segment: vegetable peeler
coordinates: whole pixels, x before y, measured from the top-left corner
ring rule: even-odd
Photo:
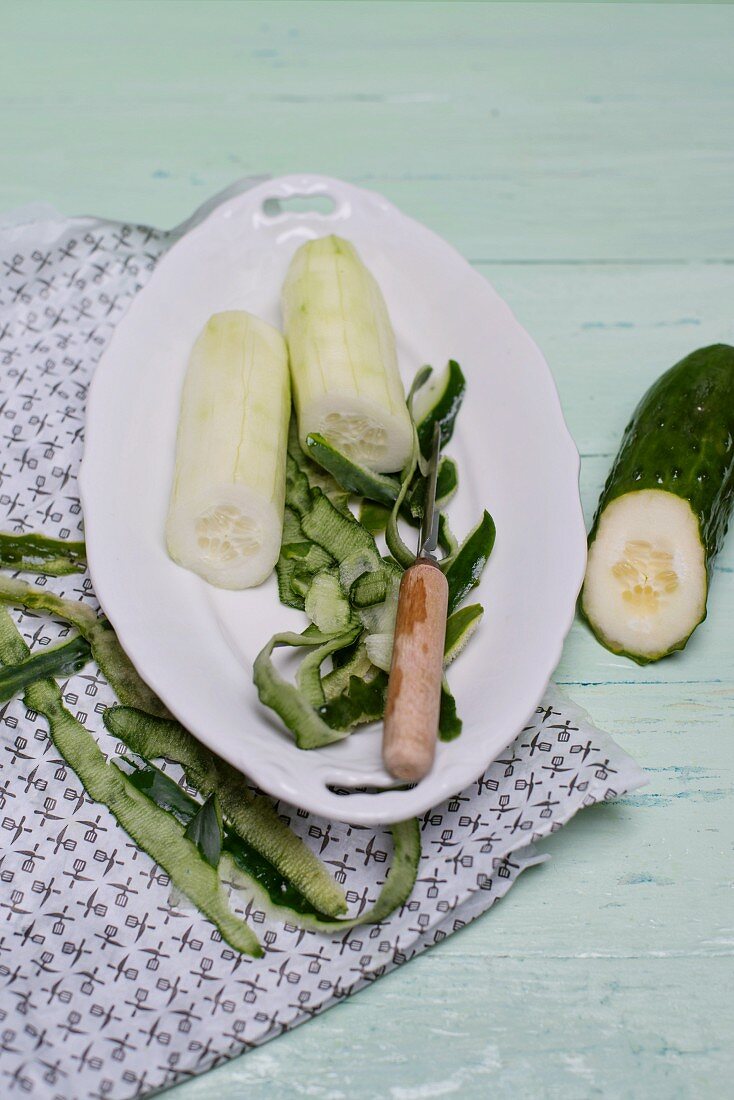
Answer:
[[[438,531],[438,512],[436,508],[436,487],[441,445],[441,427],[436,422],[427,474],[426,497],[415,562],[404,571],[400,586],[385,713],[382,751],[385,768],[396,778],[417,783],[430,771],[434,759],[439,721],[448,599],[448,584],[435,556]]]

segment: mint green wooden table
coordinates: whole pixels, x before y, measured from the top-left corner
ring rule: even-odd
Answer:
[[[141,3],[3,5],[0,45],[0,208],[46,199],[68,214],[95,213],[169,226],[239,175],[307,170],[326,172],[380,191],[454,243],[496,286],[543,349],[555,374],[569,423],[582,455],[582,495],[589,515],[631,407],[654,376],[697,345],[734,339],[734,9],[730,7],[343,3]],[[584,813],[547,846],[553,861],[523,877],[505,901],[467,930],[295,1032],[175,1091],[176,1100],[296,1097],[409,1100],[434,1097],[717,1098],[731,1093],[732,1061],[731,789],[734,738],[734,538],[717,565],[709,619],[682,656],[643,670],[603,651],[580,624],[571,631],[556,678],[649,770],[651,785],[631,798]]]

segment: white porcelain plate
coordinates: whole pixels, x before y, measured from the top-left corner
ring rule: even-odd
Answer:
[[[552,378],[540,352],[489,284],[448,244],[378,195],[330,178],[293,175],[267,182],[224,203],[169,250],[120,323],[95,375],[90,398],[81,481],[89,563],[97,596],[139,672],[191,732],[274,796],[326,817],[364,824],[387,823],[419,814],[472,783],[514,738],[543,695],[571,622],[585,566],[586,540],[578,490],[578,454],[566,428]],[[449,509],[453,529],[463,537],[487,506],[496,521],[497,543],[475,598],[486,608],[480,629],[449,674],[464,726],[459,740],[439,746],[433,772],[412,789],[341,795],[332,788],[387,787],[392,782],[381,766],[379,725],[362,729],[340,743],[318,751],[301,752],[271,713],[260,706],[250,676],[255,655],[275,631],[304,628],[306,617],[279,604],[274,577],[258,589],[234,593],[216,590],[176,565],[166,556],[164,534],[180,394],[191,345],[211,312],[242,307],[279,326],[279,291],[293,251],[306,239],[334,232],[351,239],[382,288],[397,336],[401,369],[407,382],[423,362],[441,367],[453,356],[468,376],[467,395],[449,451],[460,463],[460,489]],[[326,195],[333,202],[330,212],[284,210],[270,200]]]

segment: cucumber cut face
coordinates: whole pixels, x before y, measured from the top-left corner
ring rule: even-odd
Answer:
[[[309,435],[320,434],[335,448],[354,462],[377,472],[392,472],[400,470],[405,463],[411,442],[410,425],[401,409],[395,415],[369,398],[358,394],[327,394],[312,400],[306,413],[301,414],[300,442],[305,451],[309,452],[308,441]]]
[[[626,655],[644,664],[682,647],[706,613],[707,579],[706,561],[698,521],[689,503],[673,493],[651,489],[629,492],[611,501],[600,516],[595,538],[590,547],[586,577],[582,595],[582,609],[592,628],[604,645],[614,652]]]
[[[246,485],[207,486],[207,491],[197,499],[184,501],[170,511],[167,527],[167,539],[170,556],[178,563],[217,587],[228,589],[240,589],[261,583],[271,574],[280,549],[280,518],[277,506],[267,501]]]

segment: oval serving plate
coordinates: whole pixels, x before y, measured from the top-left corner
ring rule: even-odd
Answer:
[[[587,543],[578,492],[578,455],[564,422],[555,386],[542,354],[492,288],[451,246],[378,195],[330,178],[308,175],[274,179],[225,202],[170,249],[119,325],[96,371],[90,395],[81,486],[89,564],[97,597],[140,673],[187,729],[272,795],[320,815],[359,824],[387,823],[420,814],[473,782],[514,738],[540,699],[561,652],[584,573]],[[217,591],[167,558],[164,527],[172,471],[180,392],[192,343],[211,312],[242,307],[279,326],[279,293],[292,253],[303,240],[333,232],[351,239],[383,289],[397,338],[401,370],[407,382],[425,361],[440,369],[453,356],[467,375],[467,395],[449,451],[459,461],[461,486],[449,509],[453,529],[462,538],[487,506],[497,523],[497,542],[480,586],[470,597],[486,606],[480,630],[451,670],[450,679],[464,725],[460,739],[439,746],[433,771],[414,788],[365,793],[353,789],[395,786],[380,764],[380,726],[371,726],[328,748],[303,753],[258,700],[250,675],[255,655],[275,631],[304,628],[305,616],[279,604],[274,577],[259,588],[240,592]],[[332,201],[330,213],[282,211],[276,200],[319,195]]]

